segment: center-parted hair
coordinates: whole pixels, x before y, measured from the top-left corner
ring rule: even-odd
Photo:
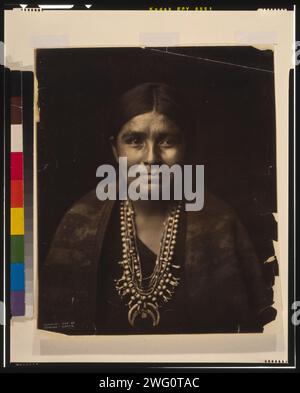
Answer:
[[[171,120],[184,132],[189,132],[188,127],[188,115],[185,103],[180,93],[175,89],[164,83],[152,83],[150,82],[141,84],[124,93],[114,104],[112,110],[112,121],[110,135],[116,137],[120,131],[123,125],[135,116],[153,111],[155,111],[166,116]]]

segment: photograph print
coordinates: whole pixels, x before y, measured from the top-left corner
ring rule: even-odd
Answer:
[[[280,272],[273,245],[277,238],[277,223],[274,218],[277,208],[276,183],[276,137],[273,51],[258,49],[251,46],[196,47],[36,49],[36,75],[38,90],[39,121],[36,125],[38,252],[38,329],[70,335],[200,334],[215,333],[263,333],[266,326],[274,322],[278,311],[274,306],[275,278]]]

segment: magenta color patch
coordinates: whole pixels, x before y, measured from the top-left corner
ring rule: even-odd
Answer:
[[[10,172],[11,178],[11,180],[22,180],[23,178],[23,153],[21,152],[15,152],[10,154],[11,163],[10,164],[11,174]]]
[[[14,316],[24,316],[25,314],[25,292],[24,290],[22,291],[11,291],[11,297],[10,295],[11,305],[11,315]]]

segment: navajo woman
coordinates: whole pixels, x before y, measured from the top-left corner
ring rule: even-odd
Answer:
[[[40,310],[40,328],[68,334],[144,334],[238,332],[262,332],[265,321],[264,316],[272,303],[264,280],[262,268],[244,227],[232,209],[224,202],[206,190],[204,207],[199,211],[185,211],[183,201],[171,200],[110,200],[100,201],[93,190],[74,205],[64,216],[57,231],[43,270]],[[160,83],[145,83],[134,88],[124,94],[116,105],[109,137],[116,163],[120,157],[127,157],[128,168],[136,164],[147,168],[145,187],[162,187],[161,181],[150,175],[151,165],[184,165],[190,158],[190,148],[193,144],[183,103],[176,92],[168,86]]]

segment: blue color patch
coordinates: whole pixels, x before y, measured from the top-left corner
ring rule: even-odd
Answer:
[[[11,266],[11,272],[10,277],[11,283],[10,281],[11,290],[14,291],[20,291],[25,289],[25,280],[24,267],[24,263],[11,263],[10,268]]]

